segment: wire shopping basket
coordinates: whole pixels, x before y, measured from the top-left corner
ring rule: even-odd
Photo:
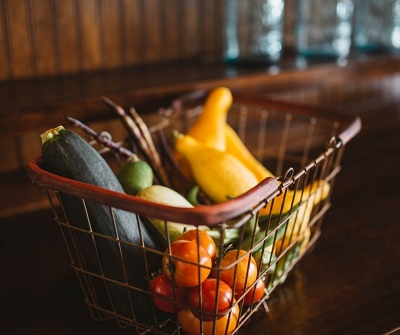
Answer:
[[[228,114],[228,122],[257,159],[274,172],[275,178],[267,178],[241,196],[217,204],[200,202],[197,206],[184,208],[158,204],[129,195],[90,185],[53,174],[42,168],[40,159],[31,161],[28,166],[28,174],[31,180],[46,191],[71,259],[71,265],[77,276],[92,317],[98,320],[115,319],[121,327],[134,326],[139,333],[150,332],[157,334],[229,334],[237,330],[260,308],[267,310],[268,297],[285,279],[291,270],[319,238],[324,215],[330,207],[330,198],[336,177],[340,171],[343,152],[346,145],[361,129],[360,119],[346,114],[319,108],[267,100],[235,91],[233,105]],[[156,250],[146,245],[144,237],[139,236],[140,243],[119,239],[115,220],[108,223],[115,233],[108,235],[96,230],[87,209],[93,202],[105,207],[112,213],[119,211],[128,212],[140,222],[148,218],[155,218],[162,221],[168,237],[169,221],[194,228],[198,241],[203,227],[215,241],[217,253],[216,259],[212,264],[204,265],[199,262],[191,262],[171,254],[172,241],[167,238],[165,250]],[[183,194],[194,186],[190,182],[182,183],[183,176],[172,155],[174,130],[185,133],[201,113],[206,92],[196,92],[172,103],[172,107],[158,111],[156,123],[148,126],[173,186]],[[150,280],[161,274],[147,261],[151,257],[158,259],[160,270],[163,259],[180,261],[193,269],[192,275],[200,277],[205,270],[214,279],[217,289],[222,288],[227,273],[232,275],[232,293],[227,306],[222,311],[217,308],[223,301],[217,294],[211,310],[204,307],[206,289],[201,285],[196,286],[199,306],[188,303],[188,299],[179,299],[180,289],[172,277],[171,296],[160,296],[151,287]],[[78,225],[65,210],[65,200],[74,198],[86,226]],[[112,266],[117,268],[118,276],[110,275],[105,270],[109,262],[101,251],[104,246],[112,248]],[[143,258],[139,263],[127,258],[129,250],[139,250]],[[173,310],[168,312],[159,309],[155,301],[169,303]],[[233,260],[229,263],[222,262],[229,252]],[[136,275],[146,279],[144,284],[133,279]],[[107,155],[107,160],[122,159],[114,155]],[[262,287],[260,296],[256,291]]]

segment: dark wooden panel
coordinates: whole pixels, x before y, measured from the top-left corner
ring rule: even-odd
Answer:
[[[29,19],[29,28],[32,39],[31,46],[32,44],[32,52],[34,71],[35,75],[39,74],[45,76],[49,76],[54,75],[58,72],[57,65],[58,62],[55,42],[57,37],[56,36],[55,22],[56,18],[54,15],[54,1],[50,0],[31,0],[30,4]]]
[[[2,1],[0,1],[0,81],[5,80],[10,77],[10,57],[8,45],[8,38],[9,40],[8,31],[8,26],[7,22],[8,22],[5,8],[5,3]]]
[[[32,33],[30,21],[31,15],[30,1],[22,0],[4,0],[7,30],[6,30],[9,35],[8,46],[11,58],[10,65],[10,75],[13,77],[29,77],[35,75],[34,68],[34,62],[31,45],[32,45]]]
[[[202,54],[201,46],[202,46],[201,39],[203,35],[203,29],[204,23],[209,21],[201,14],[202,1],[190,0],[182,2],[177,1],[181,8],[178,9],[178,14],[180,17],[177,28],[180,30],[180,35],[178,35],[180,40],[180,52],[183,57],[189,57]]]
[[[211,55],[220,55],[223,48],[224,1],[204,0],[172,1],[153,0],[12,0],[0,0],[0,25],[0,81],[27,78],[37,78],[67,74],[106,70],[151,63],[161,63]]]
[[[59,73],[69,73],[79,71],[81,67],[80,59],[81,47],[79,43],[80,39],[80,34],[77,19],[77,3],[73,1],[54,1],[55,13],[56,18],[55,23],[56,38],[55,41],[58,64],[58,69]]]
[[[103,56],[103,67],[107,69],[117,68],[123,64],[122,49],[122,35],[120,20],[122,16],[121,7],[121,1],[109,0],[103,0],[99,2],[100,9],[99,7],[100,16],[99,14],[100,28],[100,42],[101,50],[100,52]]]
[[[182,35],[184,32],[182,23],[187,19],[183,16],[184,12],[182,9],[184,2],[177,0],[172,0],[167,2],[169,4],[163,6],[163,19],[161,23],[162,34],[163,38],[162,45],[162,52],[164,56],[164,61],[170,61],[179,58],[182,52],[181,48],[182,40]],[[171,48],[172,45],[178,46],[175,48]]]
[[[102,67],[103,54],[102,53],[100,40],[102,37],[100,34],[99,1],[95,0],[89,0],[85,1],[78,1],[79,4],[78,9],[78,20],[79,34],[81,35],[80,42],[81,53],[82,69],[84,71],[91,71]]]
[[[142,58],[143,60],[143,54],[142,36],[140,28],[142,26],[142,22],[143,18],[142,11],[143,4],[141,0],[122,0],[122,14],[121,18],[122,30],[122,36],[121,40],[123,53],[122,55],[124,60],[123,65],[125,66],[129,64],[135,64],[139,63]]]

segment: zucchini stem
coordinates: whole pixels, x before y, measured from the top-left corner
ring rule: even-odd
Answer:
[[[61,124],[60,126],[53,128],[50,129],[46,131],[40,135],[41,139],[42,145],[48,141],[52,139],[56,136],[63,130],[65,129]]]

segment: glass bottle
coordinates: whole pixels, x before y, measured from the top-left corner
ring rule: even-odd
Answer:
[[[226,0],[226,32],[225,61],[230,62],[274,62],[280,59],[281,54],[283,47],[283,24],[284,0]]]
[[[400,50],[400,0],[356,0],[355,30],[354,39],[355,48],[360,51],[365,52],[388,52],[394,50]]]
[[[297,0],[296,46],[298,54],[305,57],[336,57],[343,58],[347,57],[350,52],[352,37],[352,25],[354,9],[354,5],[353,0]]]

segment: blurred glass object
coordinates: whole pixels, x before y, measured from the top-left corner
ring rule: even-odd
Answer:
[[[355,30],[354,35],[354,43],[357,50],[364,52],[388,52],[396,50],[400,50],[400,0],[356,0]]]
[[[226,5],[226,32],[225,61],[230,62],[244,63],[251,62],[275,62],[279,60],[283,49],[283,24],[284,0],[227,0]]]
[[[307,58],[319,58],[323,57],[344,58],[348,56],[351,50],[353,18],[354,14],[354,4],[352,0],[297,0],[296,46],[297,53]]]

